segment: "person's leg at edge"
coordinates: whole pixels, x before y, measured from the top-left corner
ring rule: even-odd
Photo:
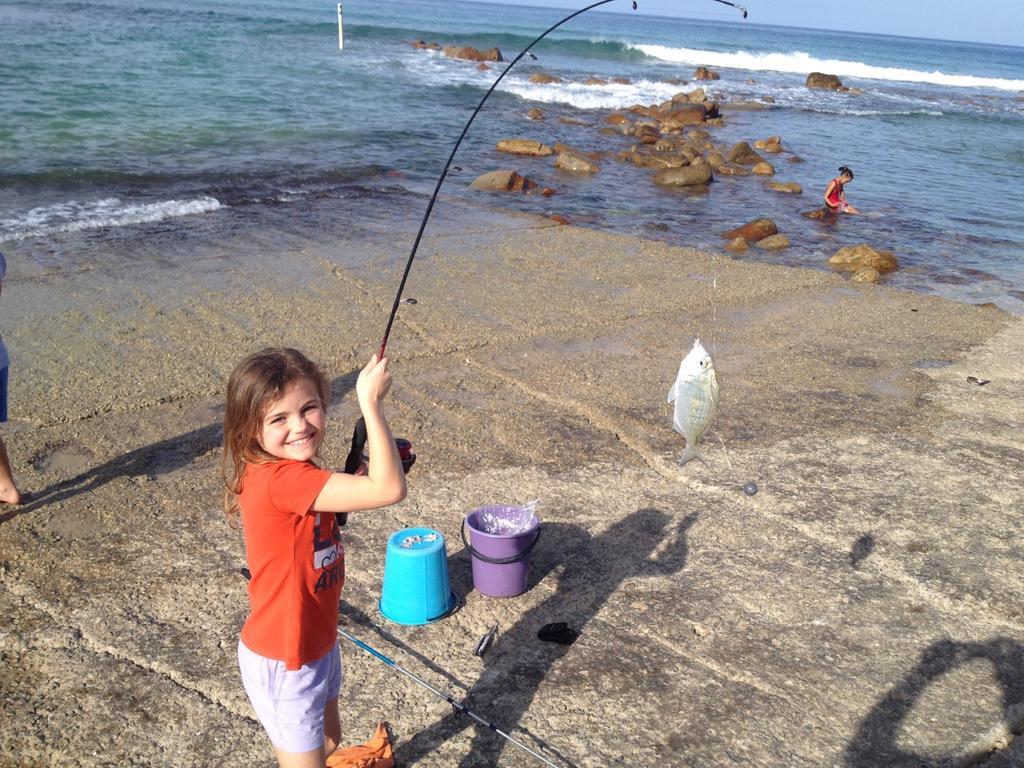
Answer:
[[[22,500],[21,495],[15,484],[7,451],[2,439],[0,439],[0,502],[8,504],[20,504]]]

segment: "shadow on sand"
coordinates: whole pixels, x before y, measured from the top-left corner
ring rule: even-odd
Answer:
[[[141,476],[154,477],[171,473],[187,466],[199,458],[220,447],[222,443],[222,424],[217,422],[180,435],[138,448],[94,467],[85,470],[70,478],[54,484],[41,491],[28,493],[25,502],[0,514],[0,524],[19,516],[82,494],[91,492],[116,479]],[[330,381],[331,403],[337,403],[354,386],[359,370],[355,369]],[[347,445],[349,437],[348,427],[337,425],[336,439]]]
[[[531,587],[561,565],[556,594],[525,613],[512,627],[502,629],[491,650],[483,657],[484,669],[462,703],[513,736],[528,732],[516,725],[528,709],[547,673],[566,655],[585,653],[585,643],[569,646],[541,642],[536,633],[546,623],[563,620],[586,637],[586,626],[627,578],[665,577],[684,569],[688,553],[687,533],[698,517],[693,513],[670,527],[671,517],[657,509],[643,508],[616,523],[596,537],[577,525],[565,523],[544,523],[544,539],[533,555]],[[403,764],[413,764],[468,727],[475,727],[472,742],[459,768],[496,765],[503,749],[512,750],[524,765],[533,759],[470,718],[452,713],[396,747],[396,758]],[[468,555],[464,552],[452,559],[456,590],[470,587],[457,579],[468,578]],[[569,766],[573,760],[531,734],[535,749]]]
[[[877,704],[863,721],[845,753],[845,763],[848,768],[924,768],[932,766],[954,766],[975,764],[974,758],[959,755],[927,756],[907,751],[899,746],[900,734],[904,721],[930,685],[958,667],[976,660],[985,660],[991,665],[994,679],[1000,686],[1004,721],[1011,730],[1018,732],[1024,727],[1024,645],[1006,637],[997,637],[986,642],[958,642],[942,640],[926,648],[914,669]]]

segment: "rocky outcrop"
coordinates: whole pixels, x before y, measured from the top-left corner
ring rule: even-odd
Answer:
[[[788,194],[802,194],[802,189],[801,185],[795,182],[770,182],[765,185],[768,190]]]
[[[738,237],[742,237],[749,243],[755,243],[765,238],[778,233],[777,225],[770,218],[760,218],[743,225],[735,229],[722,233],[721,237],[731,240]]]
[[[552,155],[556,152],[551,147],[536,141],[525,139],[503,139],[498,141],[496,147],[498,151],[513,154],[537,157],[548,156]]]
[[[702,162],[676,168],[667,168],[654,174],[654,183],[663,186],[686,187],[708,185],[712,180],[712,170],[706,162]]]
[[[472,182],[471,187],[478,190],[507,192],[511,191],[528,192],[536,188],[537,184],[531,180],[510,169],[502,169],[486,173],[478,177]]]
[[[754,147],[768,153],[778,153],[782,151],[781,142],[781,137],[777,136],[771,136],[766,139],[755,140]]]
[[[876,269],[871,267],[865,267],[855,272],[850,279],[854,282],[872,284],[876,284],[880,282],[881,276],[880,272]]]
[[[755,164],[751,170],[754,175],[771,176],[775,173],[774,167],[766,161],[762,161]]]
[[[562,83],[561,79],[555,76],[549,75],[543,72],[535,72],[529,76],[529,82],[536,84],[553,84]]]
[[[747,240],[742,237],[737,237],[733,239],[725,246],[725,250],[735,253],[741,253],[747,251],[749,246],[748,245]]]
[[[698,125],[704,123],[707,117],[707,108],[702,104],[681,104],[673,103],[672,107],[668,110],[659,114],[657,118],[663,129],[670,130],[678,129],[692,125]]]
[[[441,50],[441,46],[435,42],[428,42],[421,40],[417,40],[409,43],[414,49],[423,50]]]
[[[483,62],[488,61],[499,62],[503,61],[501,53],[498,48],[492,48],[485,51],[469,46],[445,46],[442,51],[445,56],[452,58],[474,61],[479,61]]]
[[[579,154],[572,152],[561,152],[556,156],[555,167],[562,170],[574,173],[578,173],[593,174],[599,172],[600,168],[597,164]]]
[[[695,80],[720,80],[720,74],[711,70],[703,66],[699,66],[695,71],[693,78]]]
[[[763,161],[763,158],[755,151],[750,146],[747,142],[740,141],[733,145],[727,157],[727,161],[734,164],[754,166]]]
[[[790,246],[790,241],[784,234],[778,233],[758,240],[754,245],[759,249],[772,251],[785,249]]]
[[[838,76],[834,75],[817,72],[813,72],[808,75],[805,83],[806,87],[814,89],[827,89],[842,92],[846,92],[849,90],[841,81]]]
[[[526,115],[529,119],[538,121],[543,120],[544,116],[544,112],[541,108],[534,107],[527,111]]]
[[[877,250],[865,243],[841,248],[828,260],[829,265],[838,270],[856,272],[866,268],[872,268],[881,273],[894,272],[898,267],[898,262],[893,252]]]

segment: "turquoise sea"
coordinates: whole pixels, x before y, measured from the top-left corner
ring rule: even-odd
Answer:
[[[482,200],[467,187],[477,173],[511,165],[559,194],[485,198],[488,204],[564,216],[576,224],[716,249],[720,231],[761,215],[773,218],[794,244],[781,255],[748,254],[743,257],[819,267],[839,245],[862,242],[895,251],[903,266],[889,284],[975,302],[991,301],[1024,315],[1024,49],[758,25],[757,0],[748,0],[749,20],[708,0],[682,3],[697,19],[636,15],[624,0],[576,18],[534,49],[504,80],[477,120],[442,191],[449,197]],[[415,39],[500,48],[507,60],[568,11],[449,0],[351,0],[345,3],[345,48],[339,49],[335,2],[284,0],[35,0],[0,4],[0,246],[9,257],[74,263],[154,236],[187,238],[199,230],[213,239],[238,227],[284,227],[309,239],[359,238],[374,221],[414,229],[460,129],[498,72],[408,46]],[[649,173],[606,158],[597,177],[582,179],[561,174],[546,160],[502,157],[493,148],[499,138],[524,137],[609,152],[630,147],[629,138],[600,134],[601,120],[614,109],[659,102],[700,84],[723,102],[760,101],[765,109],[729,111],[714,139],[723,144],[777,135],[802,164],[775,155],[776,180],[799,182],[805,193],[798,197],[767,192],[758,178],[720,179],[703,195],[672,194],[649,183]],[[857,171],[847,195],[869,217],[846,217],[831,227],[799,216],[820,204],[821,191],[842,163]],[[803,85],[808,71],[833,73],[861,93],[812,92]],[[690,82],[700,64],[720,72],[718,82]],[[563,82],[543,86],[528,82],[535,70],[557,75]],[[629,79],[629,84],[586,85],[589,77]],[[545,110],[543,122],[525,119],[533,106]]]

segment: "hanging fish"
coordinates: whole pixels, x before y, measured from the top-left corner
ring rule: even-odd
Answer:
[[[677,378],[668,395],[668,403],[674,403],[673,423],[675,430],[684,436],[686,441],[685,449],[678,463],[683,465],[694,458],[704,459],[697,447],[698,442],[708,429],[716,414],[719,391],[712,358],[696,338],[692,349],[682,360]]]

